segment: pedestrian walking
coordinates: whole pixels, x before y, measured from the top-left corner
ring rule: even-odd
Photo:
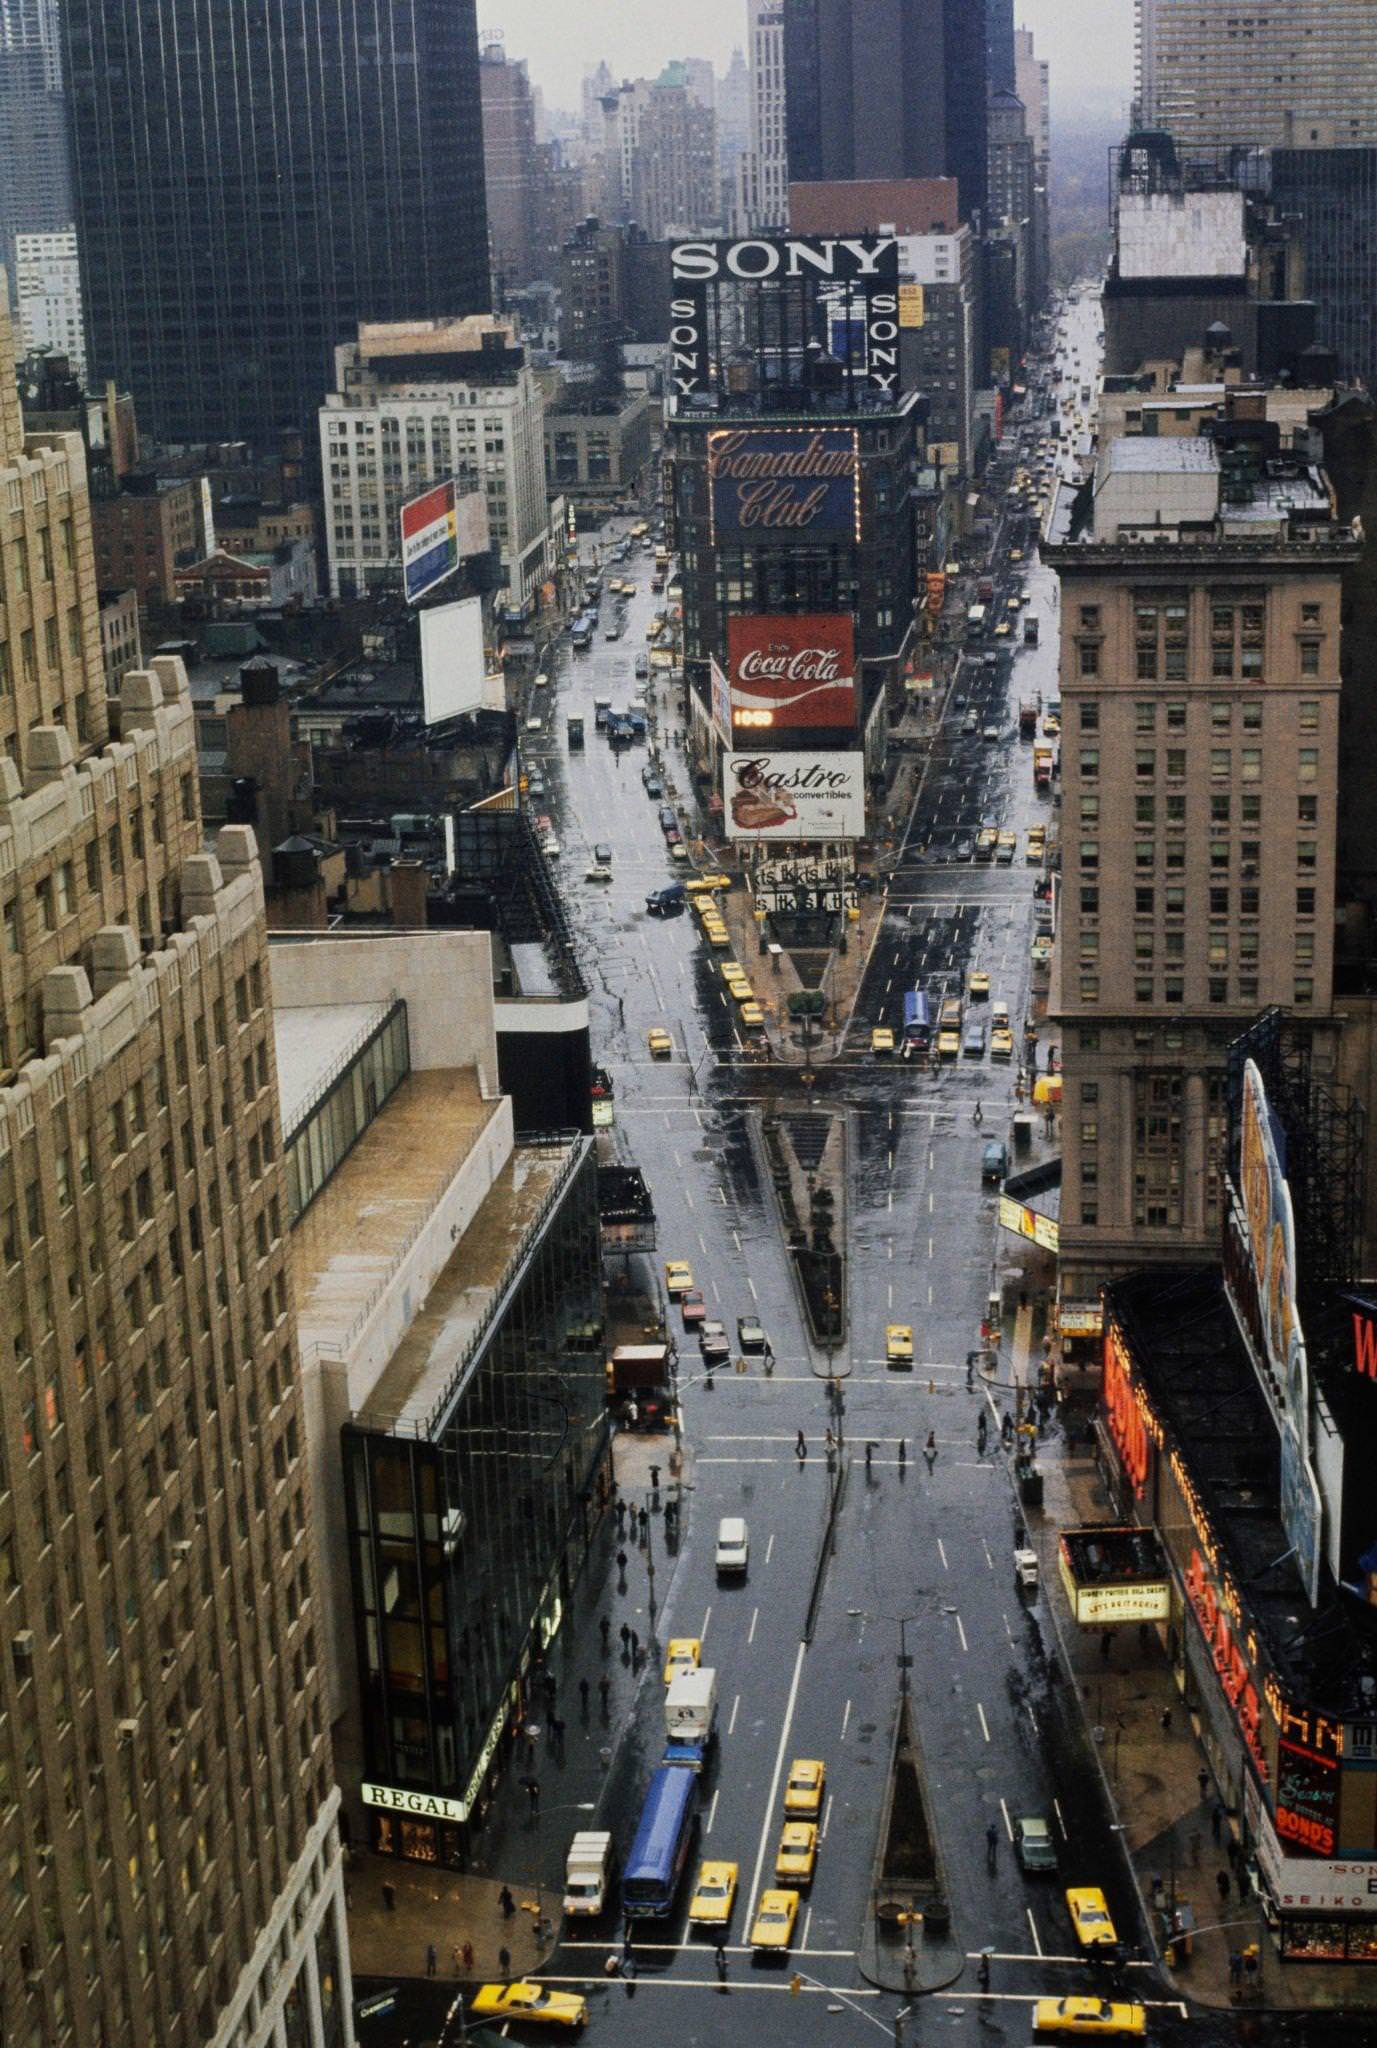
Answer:
[[[797,1432],[795,1449],[797,1458],[801,1461],[807,1457],[807,1445],[804,1431],[800,1428]]]
[[[867,1440],[864,1449],[864,1453],[865,1467],[868,1474],[871,1471],[874,1446],[873,1441]]]
[[[382,1895],[385,1911],[390,1912],[395,1911],[395,1887],[389,1882],[384,1882],[382,1886]]]
[[[557,1695],[557,1683],[552,1671],[548,1671],[544,1674],[543,1686],[548,1706],[552,1710],[555,1706]]]
[[[1203,1838],[1199,1829],[1193,1829],[1190,1833],[1188,1839],[1188,1848],[1192,1867],[1199,1868],[1201,1863],[1201,1854],[1203,1843]]]
[[[504,1884],[501,1889],[499,1896],[499,1905],[504,1919],[509,1919],[515,1911],[515,1902],[510,1888]]]
[[[829,1425],[825,1432],[825,1448],[830,1453],[835,1447],[835,1437],[832,1429]]]
[[[993,1874],[997,1869],[999,1841],[997,1826],[991,1821],[987,1826],[985,1835],[987,1858],[987,1870]]]
[[[1230,1983],[1234,1988],[1241,1984],[1244,1968],[1244,1960],[1241,1952],[1233,1949],[1228,1956],[1228,1971]]]
[[[625,1015],[624,998],[620,996],[618,998],[618,1008],[619,1022],[624,1022]]]
[[[501,1946],[498,1953],[499,1971],[504,1980],[509,1979],[511,1971],[511,1956],[508,1947]]]
[[[624,1549],[620,1549],[617,1554],[616,1561],[620,1578],[619,1591],[626,1591],[626,1576],[628,1561],[628,1555]]]
[[[1212,1808],[1210,1822],[1212,1839],[1216,1844],[1220,1841],[1224,1810],[1217,1801]]]
[[[982,1126],[983,1122],[983,1109],[980,1101],[977,1099],[972,1112],[972,1122],[978,1128]]]
[[[579,1688],[582,1718],[586,1721],[588,1716],[590,1695],[591,1688],[589,1679],[585,1676],[579,1680]]]
[[[435,1944],[432,1942],[427,1944],[426,1953],[426,1975],[430,1978],[435,1977],[437,1970],[437,1952]]]
[[[1160,1728],[1165,1733],[1169,1733],[1172,1725],[1172,1710],[1169,1704],[1163,1707],[1160,1717]]]
[[[527,1780],[527,1787],[530,1809],[533,1818],[538,1812],[540,1795],[539,1781],[532,1777]]]
[[[1247,1991],[1249,1998],[1259,1995],[1259,1982],[1260,1956],[1257,1944],[1250,1944],[1243,1952],[1242,1959]]]
[[[620,1638],[624,1657],[629,1654],[631,1635],[630,1625],[624,1621],[620,1629]]]
[[[1204,1802],[1208,1795],[1209,1787],[1209,1772],[1202,1766],[1198,1771],[1197,1778],[1201,1801]]]
[[[1226,1904],[1230,1896],[1231,1882],[1228,1870],[1221,1869],[1217,1872],[1216,1883],[1221,1905]]]
[[[639,1524],[642,1543],[646,1543],[649,1527],[649,1513],[646,1507],[642,1506],[639,1512]]]
[[[925,1447],[925,1454],[930,1466],[934,1463],[938,1454],[938,1448],[934,1431],[929,1431]]]
[[[728,1965],[725,1943],[719,1939],[715,1946],[714,1954],[716,1970],[719,1980],[726,1981]]]
[[[558,1760],[563,1761],[565,1745],[565,1731],[566,1725],[563,1719],[556,1715],[551,1717],[550,1726],[554,1749]]]
[[[605,1722],[608,1718],[611,1686],[608,1678],[603,1676],[599,1681],[599,1688],[602,1718]]]
[[[988,1991],[990,1985],[991,1975],[990,1957],[988,1951],[982,1951],[979,1962],[977,1975],[979,1988],[983,1991]]]
[[[637,1631],[633,1628],[630,1633],[630,1649],[631,1661],[633,1670],[637,1668],[640,1651],[640,1639]]]
[[[898,1441],[898,1458],[901,1469],[906,1466],[906,1440],[902,1435]]]

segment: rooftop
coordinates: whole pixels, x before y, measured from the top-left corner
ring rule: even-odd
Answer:
[[[1152,437],[1123,436],[1110,443],[1103,453],[1102,470],[1106,473],[1207,473],[1217,471],[1219,466],[1217,451],[1212,440],[1198,436],[1184,436],[1172,439]]]
[[[473,1069],[432,1069],[408,1074],[293,1228],[291,1244],[302,1353],[346,1357],[362,1326],[446,1189],[495,1121],[503,1119],[503,1102],[482,1099]]]
[[[285,1136],[296,1129],[309,1103],[319,1097],[328,1077],[335,1073],[383,1020],[392,1006],[389,1001],[274,1007],[274,1041],[279,1083],[281,1128]]]

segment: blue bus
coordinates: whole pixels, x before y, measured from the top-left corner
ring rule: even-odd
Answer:
[[[903,1013],[903,1036],[915,1052],[925,1053],[931,1048],[932,1022],[930,999],[923,990],[913,990],[905,993]]]
[[[699,1824],[696,1772],[684,1765],[659,1766],[652,1775],[633,1844],[622,1874],[622,1904],[626,1917],[664,1917],[670,1913],[681,1878],[694,1848]]]

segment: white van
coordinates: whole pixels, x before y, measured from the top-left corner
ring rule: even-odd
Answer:
[[[719,1520],[715,1550],[715,1565],[719,1576],[746,1573],[748,1560],[748,1534],[746,1521],[739,1517],[726,1517]]]

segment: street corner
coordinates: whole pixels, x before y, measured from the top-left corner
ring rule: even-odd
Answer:
[[[382,1981],[434,1979],[463,1983],[485,1982],[534,1972],[548,1965],[560,1938],[562,1911],[558,1893],[525,1882],[452,1871],[355,1850],[350,1856],[345,1887],[352,1966],[356,1978]]]

